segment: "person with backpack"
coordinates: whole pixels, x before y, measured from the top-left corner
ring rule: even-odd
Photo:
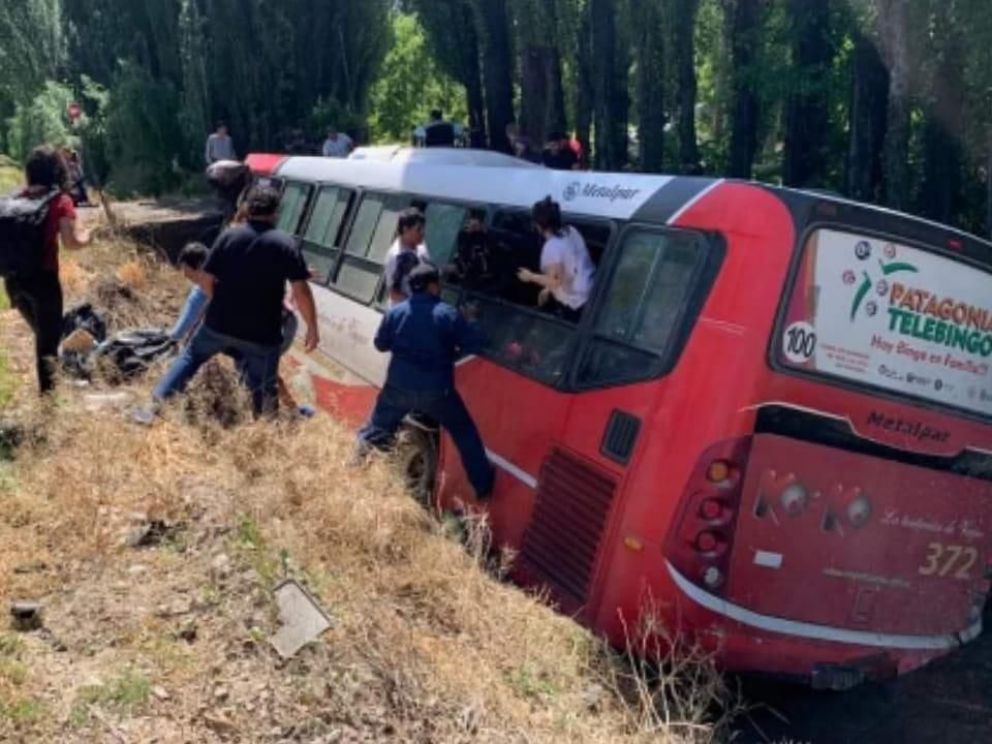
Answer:
[[[34,334],[37,376],[41,394],[48,394],[54,390],[59,348],[63,327],[63,295],[59,277],[59,257],[60,243],[70,249],[83,248],[91,242],[90,232],[78,223],[75,206],[68,192],[68,169],[60,153],[48,144],[32,150],[25,164],[26,186],[11,197],[0,199],[0,270],[11,305],[20,313]]]

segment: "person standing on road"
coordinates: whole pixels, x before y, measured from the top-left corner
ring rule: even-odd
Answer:
[[[309,271],[298,247],[291,236],[275,228],[279,204],[279,193],[272,188],[262,187],[252,191],[247,198],[248,223],[226,230],[217,240],[196,279],[210,300],[204,322],[154,391],[155,406],[184,391],[201,366],[218,354],[226,354],[234,359],[243,381],[251,392],[256,415],[275,413],[278,407],[277,382],[279,360],[284,339],[283,329],[285,288],[288,280],[296,304],[307,325],[305,348],[308,353],[316,349],[319,339],[314,301],[308,281]]]
[[[385,281],[390,307],[410,298],[409,275],[420,264],[432,261],[428,249],[424,242],[426,231],[426,220],[423,213],[414,206],[402,212],[398,221],[397,238],[387,253],[385,265]]]
[[[26,186],[15,198],[32,200],[41,203],[48,200],[41,236],[42,244],[36,247],[40,258],[40,267],[28,273],[5,277],[5,288],[11,304],[21,315],[30,327],[35,337],[36,368],[40,392],[46,395],[54,390],[59,348],[63,327],[63,295],[59,277],[59,244],[72,249],[82,248],[91,242],[90,232],[78,224],[75,206],[68,192],[68,170],[63,158],[55,148],[45,145],[33,150],[25,163]]]
[[[209,166],[216,162],[224,160],[237,161],[238,159],[226,122],[219,122],[216,131],[209,136],[206,143],[205,154],[206,166]]]
[[[387,312],[373,341],[378,351],[392,353],[386,380],[367,422],[357,434],[357,458],[362,461],[373,448],[385,449],[391,446],[404,418],[414,412],[429,416],[448,432],[457,448],[470,482],[480,500],[488,499],[492,494],[495,475],[476,425],[455,387],[454,378],[454,363],[459,356],[478,352],[484,340],[476,322],[466,319],[456,308],[440,300],[440,273],[434,266],[424,263],[414,268],[409,277],[412,296]]]

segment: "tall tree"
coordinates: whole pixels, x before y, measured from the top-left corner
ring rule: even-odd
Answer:
[[[556,0],[512,0],[514,23],[517,33],[520,64],[520,111],[519,122],[521,130],[535,142],[544,142],[550,132],[566,130],[566,123],[561,53],[557,42],[560,32]]]
[[[415,0],[412,4],[420,19],[437,62],[444,72],[464,86],[473,147],[485,147],[487,140],[485,98],[482,76],[480,40],[471,0]]]
[[[758,140],[759,112],[755,67],[760,39],[762,7],[762,0],[724,0],[724,6],[727,17],[731,42],[732,72],[731,134],[729,152],[728,175],[732,177],[751,179]]]
[[[923,133],[923,181],[921,186],[919,212],[934,220],[951,223],[961,208],[964,138],[965,93],[964,86],[965,58],[959,18],[960,9],[957,0],[943,0],[934,5],[931,24],[929,59],[932,67],[929,77],[929,97]]]
[[[593,84],[593,107],[595,130],[595,148],[594,155],[596,167],[601,170],[619,170],[627,161],[627,120],[629,97],[627,88],[628,70],[618,40],[616,3],[611,0],[589,0],[589,21]]]
[[[0,149],[6,144],[7,121],[18,103],[25,103],[45,85],[46,80],[57,80],[65,58],[66,44],[61,0],[12,1],[0,2],[0,102]]]
[[[787,9],[792,51],[792,77],[785,115],[783,179],[786,186],[823,186],[828,158],[827,150],[829,129],[828,90],[834,53],[830,32],[830,0],[788,0]]]
[[[881,197],[883,147],[886,131],[889,88],[889,75],[878,49],[878,41],[870,31],[857,30],[854,37],[852,96],[850,108],[849,143],[847,166],[847,194],[858,201],[877,202]]]
[[[904,210],[909,207],[911,188],[909,161],[911,126],[911,110],[910,87],[911,82],[909,20],[910,0],[875,0],[878,31],[890,80],[886,133],[883,151],[884,193],[886,203],[896,209]]]
[[[700,155],[697,138],[696,119],[697,93],[697,73],[695,43],[695,36],[700,0],[669,0],[668,13],[670,17],[672,48],[676,86],[677,129],[679,146],[679,169],[681,173],[697,174],[700,170]]]
[[[662,0],[643,0],[639,9],[637,26],[634,30],[636,69],[636,102],[637,106],[639,150],[638,167],[643,172],[661,172],[664,166],[666,113],[665,104],[665,84],[666,80],[663,15]]]
[[[576,134],[588,158],[592,150],[592,126],[595,95],[593,82],[594,78],[594,68],[590,22],[590,17],[584,8],[580,8],[578,30],[576,37],[576,57],[575,62],[576,72],[575,126]]]
[[[514,121],[511,35],[506,0],[472,0],[479,33],[482,43],[483,75],[486,103],[486,116],[490,145],[493,149],[506,152],[510,150],[505,128]]]

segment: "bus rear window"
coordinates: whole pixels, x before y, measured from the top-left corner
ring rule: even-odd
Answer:
[[[810,234],[774,348],[780,366],[860,384],[985,416],[992,416],[992,274],[976,266],[892,241],[823,228]]]

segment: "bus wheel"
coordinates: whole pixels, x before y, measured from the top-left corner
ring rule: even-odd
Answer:
[[[407,426],[400,437],[398,450],[399,464],[406,481],[407,488],[418,502],[427,509],[431,509],[438,460],[437,443],[434,434],[416,426]]]

